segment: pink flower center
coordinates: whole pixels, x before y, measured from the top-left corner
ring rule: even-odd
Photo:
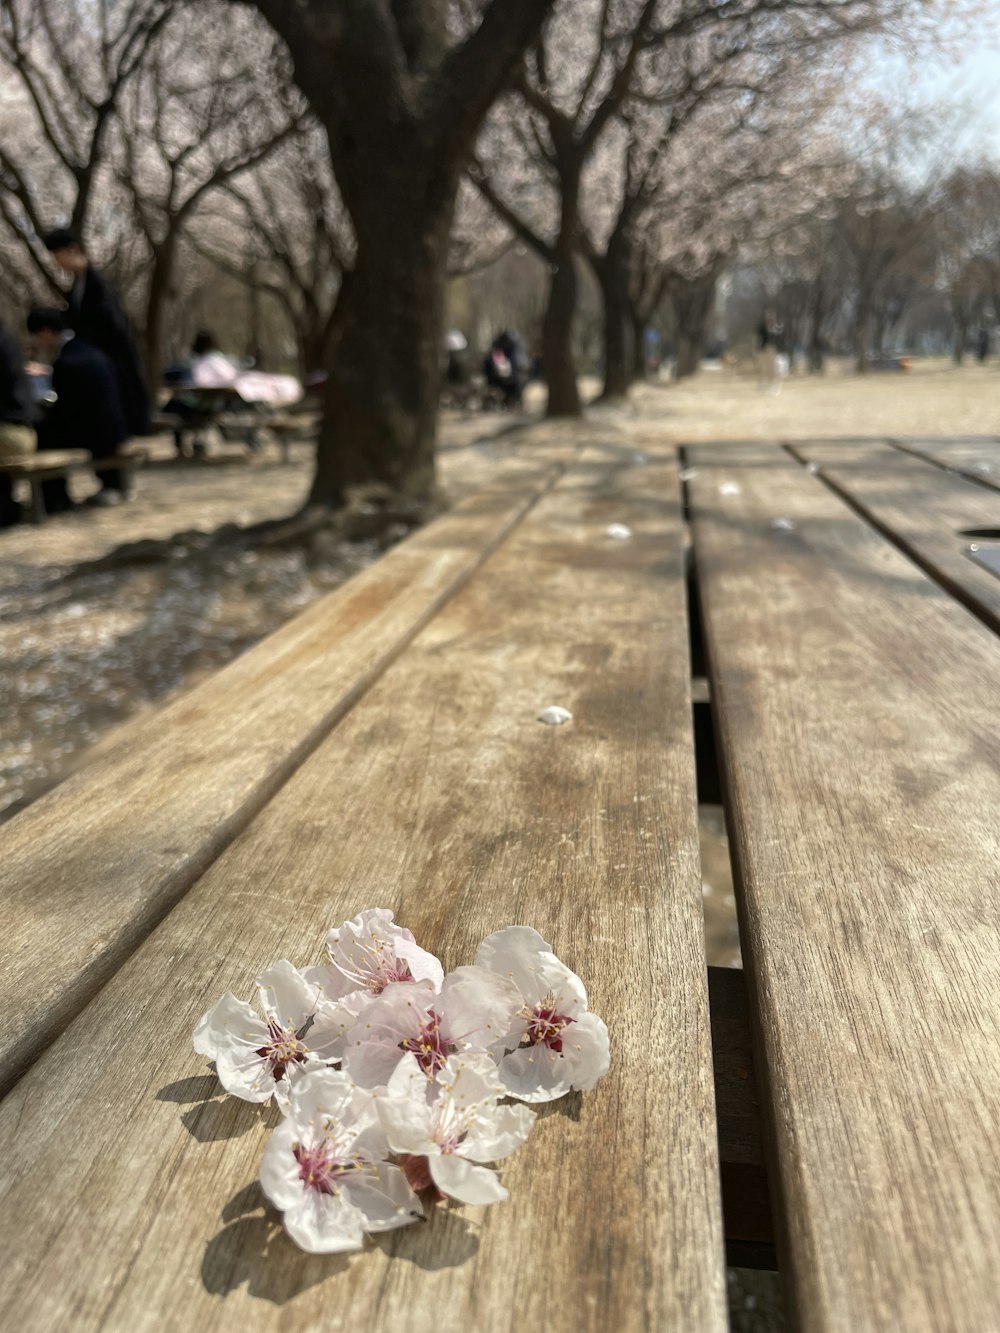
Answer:
[[[272,1075],[276,1081],[284,1077],[288,1064],[303,1063],[308,1055],[308,1048],[299,1039],[294,1029],[285,1029],[273,1020],[269,1020],[268,1025],[269,1038],[267,1043],[255,1052],[258,1056],[269,1061]]]
[[[547,997],[525,1015],[527,1019],[527,1030],[522,1040],[522,1045],[533,1046],[543,1045],[555,1052],[561,1054],[563,1041],[562,1035],[565,1028],[576,1020],[571,1017],[559,1014],[553,1006],[554,1002]]]
[[[309,1148],[299,1144],[293,1145],[293,1152],[298,1164],[299,1177],[307,1187],[321,1194],[335,1194],[337,1190],[337,1182],[349,1173],[358,1170],[361,1163],[349,1159],[339,1158],[332,1153],[329,1142],[322,1142]]]
[[[372,973],[366,987],[375,995],[380,995],[388,985],[399,982],[412,982],[414,979],[407,962],[394,957],[388,958],[380,957],[377,971]]]
[[[425,1022],[416,1036],[404,1039],[400,1044],[400,1049],[413,1053],[426,1076],[431,1080],[443,1068],[449,1056],[457,1051],[457,1046],[441,1033],[441,1016],[430,1008]]]

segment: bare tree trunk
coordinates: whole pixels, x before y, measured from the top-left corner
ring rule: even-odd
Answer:
[[[667,287],[675,311],[676,337],[675,378],[689,377],[697,373],[700,368],[708,333],[708,327],[714,307],[716,290],[720,269],[715,266],[690,280],[679,274],[672,274]]]
[[[356,217],[358,245],[356,268],[345,281],[337,311],[342,336],[333,340],[337,354],[326,351],[328,378],[325,417],[319,441],[317,468],[310,496],[311,504],[342,505],[352,488],[379,487],[420,502],[431,498],[435,489],[435,448],[448,245],[458,180],[457,172],[443,178],[420,163],[383,179],[380,206]]]
[[[543,349],[543,370],[548,389],[547,415],[551,418],[580,416],[582,411],[573,348],[573,324],[576,308],[578,286],[574,255],[570,253],[561,256],[554,266],[550,281],[548,301],[543,321],[542,341]]]
[[[328,134],[335,175],[355,229],[357,260],[338,300],[343,332],[327,346],[328,392],[310,502],[335,507],[343,504],[352,488],[385,490],[419,503],[431,499],[435,488],[435,448],[448,243],[460,175],[484,117],[539,30],[554,0],[490,0],[466,38],[452,46],[448,35],[452,7],[441,0],[389,5],[368,0],[338,0],[337,4],[288,4],[283,0],[256,0],[257,5],[289,45],[298,83]]]
[[[160,383],[163,371],[166,317],[172,288],[177,246],[177,235],[168,235],[165,241],[153,250],[146,300],[145,325],[142,350],[147,383],[152,393]]]
[[[604,380],[602,399],[613,400],[625,398],[633,379],[635,360],[633,343],[635,318],[630,297],[628,271],[617,254],[611,251],[602,259],[593,263],[602,293],[604,325]]]
[[[560,160],[560,228],[555,244],[548,300],[543,322],[543,369],[548,388],[547,417],[578,417],[582,414],[573,346],[573,334],[578,292],[576,264],[576,231],[578,219],[580,178],[583,162],[579,149],[573,142],[556,140],[556,150]]]

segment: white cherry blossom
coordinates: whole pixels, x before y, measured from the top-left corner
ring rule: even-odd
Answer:
[[[399,1167],[389,1164],[387,1139],[372,1095],[356,1087],[344,1072],[322,1069],[303,1074],[292,1087],[287,1116],[266,1145],[259,1177],[266,1197],[283,1212],[286,1231],[301,1248],[315,1254],[361,1250],[366,1233],[382,1232],[406,1225],[422,1215],[422,1207]]]
[[[466,1204],[483,1205],[505,1200],[509,1196],[494,1170],[484,1164],[507,1157],[527,1139],[535,1115],[525,1106],[498,1105],[505,1092],[493,1060],[486,1054],[449,1056],[437,1075],[438,1095],[432,1102],[426,1096],[427,1079],[415,1056],[408,1053],[399,1063],[388,1084],[386,1095],[377,1099],[379,1115],[391,1148],[402,1156],[410,1181],[420,1187],[433,1183],[443,1195]]]
[[[307,980],[319,987],[322,1002],[340,1002],[356,1015],[372,998],[394,983],[429,982],[435,991],[439,990],[444,978],[443,968],[437,958],[417,945],[412,933],[394,922],[392,912],[384,909],[369,909],[328,932],[327,947],[330,961],[328,965],[306,969]]]
[[[426,1079],[433,1080],[451,1055],[474,1050],[486,1052],[508,1031],[511,1015],[520,1004],[520,992],[506,979],[482,968],[467,966],[456,969],[445,978],[437,995],[428,983],[390,985],[363,1010],[348,1039],[344,1055],[344,1068],[361,1087],[374,1088],[384,1086],[405,1054],[412,1052]]]
[[[587,1009],[587,996],[582,981],[553,954],[547,942],[532,928],[513,925],[490,936],[481,944],[475,963],[506,978],[517,988],[521,999],[506,1034],[493,1048],[504,1085],[510,1095],[529,1102],[546,1102],[562,1096],[574,1089],[589,1090],[610,1066],[609,1037],[605,1023]]]
[[[318,1013],[318,988],[288,961],[279,961],[257,978],[258,997],[263,1019],[250,1004],[228,992],[199,1020],[194,1033],[194,1051],[215,1061],[218,1077],[228,1092],[250,1102],[265,1102],[276,1095],[281,1102],[286,1095],[293,1075],[306,1067],[339,1059],[345,1035],[353,1023],[353,1016],[331,1005]]]

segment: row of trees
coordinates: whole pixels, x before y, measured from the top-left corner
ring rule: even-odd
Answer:
[[[250,292],[250,310],[280,311],[304,371],[325,364],[331,377],[312,499],[337,505],[357,486],[425,499],[433,492],[439,366],[447,276],[479,270],[515,242],[539,257],[547,277],[541,348],[554,416],[580,412],[573,335],[582,269],[595,276],[602,303],[605,393],[619,397],[642,367],[642,330],[667,298],[677,317],[680,370],[694,366],[717,278],[738,254],[781,255],[781,237],[822,235],[836,205],[856,184],[839,129],[847,77],[865,40],[905,28],[911,42],[936,16],[935,5],[909,0],[419,0],[258,1],[257,5],[213,0],[0,0],[0,299],[18,305],[55,285],[39,237],[53,222],[68,221],[86,235],[97,259],[111,267],[138,314],[151,377],[187,336],[210,273]]]

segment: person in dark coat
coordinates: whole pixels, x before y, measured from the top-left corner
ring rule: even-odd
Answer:
[[[17,339],[0,324],[0,461],[13,461],[30,455],[36,450],[35,419],[35,401],[24,368]],[[0,474],[0,527],[10,526],[20,521],[22,514],[21,506],[14,501],[13,484],[9,476]]]
[[[150,398],[135,337],[119,298],[110,280],[92,265],[78,237],[71,230],[59,229],[45,236],[45,244],[58,266],[73,277],[73,286],[69,296],[68,324],[82,341],[99,350],[110,358],[118,378],[121,401],[130,435],[142,436],[150,433]]]
[[[37,351],[53,364],[52,387],[55,399],[38,428],[39,450],[88,449],[97,460],[117,454],[130,434],[121,401],[117,377],[110,357],[67,329],[63,312],[38,307],[29,314],[27,326]],[[119,471],[95,469],[103,485],[94,502],[103,505],[118,503],[124,498],[124,479]],[[55,479],[43,483],[46,508],[50,513],[73,508],[64,479]]]

